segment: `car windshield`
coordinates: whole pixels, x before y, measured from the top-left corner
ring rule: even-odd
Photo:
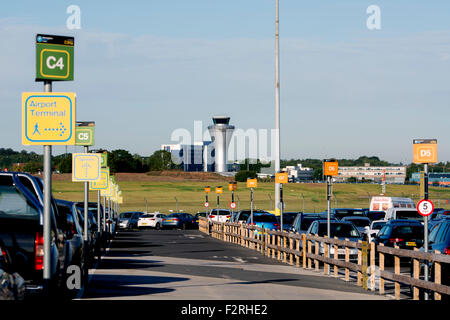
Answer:
[[[12,184],[8,185],[0,185],[0,218],[27,219],[36,219],[38,216],[38,209],[16,188]],[[0,183],[3,183],[3,178]]]
[[[415,220],[423,221],[423,216],[422,216],[415,210],[410,210],[406,211],[397,211],[396,214],[396,219],[400,219]]]
[[[360,227],[365,227],[370,225],[370,221],[365,219],[349,219],[351,220],[346,220],[352,222],[355,226]]]
[[[385,222],[374,222],[372,225],[372,229],[375,230],[379,230],[387,223]]]
[[[255,222],[264,222],[277,223],[278,221],[276,217],[277,216],[271,215],[254,215],[253,220]]]
[[[372,220],[381,220],[385,218],[385,212],[383,211],[369,211],[367,214],[368,218]]]
[[[211,215],[230,215],[230,211],[226,210],[222,210],[220,208],[219,210],[215,209],[213,211],[212,209]]]
[[[335,216],[339,219],[340,219],[346,216],[365,216],[364,212],[365,211],[361,210],[345,209],[341,209],[339,210],[335,210]]]
[[[320,217],[303,217],[303,219],[301,221],[301,225],[300,230],[308,230],[308,229],[312,223],[313,222],[316,220],[320,219]]]
[[[330,226],[330,236],[333,237],[339,237],[343,238],[352,237],[360,237],[360,235],[358,231],[352,224],[346,223],[331,223]],[[319,236],[323,236],[327,234],[327,224],[325,223],[320,223],[319,226],[319,233],[318,231]]]
[[[126,212],[122,214],[121,217],[121,218],[125,219],[129,219],[132,218],[132,217],[134,213],[132,212]]]
[[[197,213],[197,217],[206,217],[206,213],[204,212],[200,212],[202,213]]]
[[[418,239],[423,239],[424,234],[424,230],[423,226],[394,226],[390,237],[397,238]]]
[[[292,224],[297,214],[283,214],[283,224]]]

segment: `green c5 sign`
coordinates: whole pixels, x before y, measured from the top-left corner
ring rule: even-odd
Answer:
[[[36,81],[42,81],[46,80],[55,81],[70,81],[74,79],[74,38],[70,37],[39,34],[36,37]]]

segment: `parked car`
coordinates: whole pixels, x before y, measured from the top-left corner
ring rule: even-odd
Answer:
[[[88,258],[89,266],[94,262],[94,258],[100,256],[101,246],[102,242],[100,236],[100,232],[98,232],[97,211],[97,203],[89,202],[88,205],[88,215],[87,213],[88,221],[88,243],[87,254]],[[84,202],[74,202],[73,206],[74,210],[77,213],[80,225],[84,233],[84,217],[85,219],[84,210]]]
[[[154,228],[158,230],[160,230],[162,227],[165,216],[164,214],[157,212],[153,212],[155,213],[145,213],[138,218],[138,220],[137,225],[138,229],[145,228]]]
[[[364,217],[366,216],[366,212],[368,212],[368,209],[364,209],[346,208],[331,208],[330,213],[334,215],[334,216],[337,220],[341,220],[343,217],[350,216],[357,216]],[[321,213],[325,213],[327,212],[323,212]]]
[[[368,241],[371,242],[376,236],[381,229],[388,221],[386,220],[376,220],[372,221],[369,227],[368,236]]]
[[[327,213],[299,213],[294,220],[290,230],[291,232],[295,232],[300,234],[305,233],[306,233],[313,221],[317,220],[326,219],[327,219]],[[335,221],[334,214],[333,216],[330,212],[330,220]]]
[[[399,219],[412,220],[423,222],[423,216],[420,215],[416,209],[406,208],[389,208],[386,213],[385,219],[388,220],[395,220]]]
[[[339,220],[335,220],[330,222],[330,238],[336,237],[340,240],[350,239],[348,240],[356,242],[363,239],[360,233],[354,224],[351,222]],[[307,231],[307,235],[308,234],[318,235],[322,237],[327,235],[328,231],[327,220],[314,220],[310,226]],[[349,251],[350,259],[353,260],[357,258],[358,252],[356,248],[350,248]],[[338,248],[338,258],[340,259],[345,257],[345,248]],[[324,254],[324,247],[321,242],[319,249],[320,254]],[[333,256],[334,254],[334,246],[330,246],[330,255]]]
[[[384,220],[385,218],[386,212],[384,211],[368,211],[367,213],[366,211],[366,215],[371,221],[380,220]]]
[[[79,266],[83,273],[85,269],[83,257],[83,228],[79,222],[79,218],[76,211],[75,212],[74,202],[59,199],[55,199],[58,209],[58,211],[66,217],[66,225],[65,229],[67,230],[66,235],[69,243],[71,247],[71,253],[72,255],[70,259],[72,261],[72,265],[76,265]]]
[[[290,230],[295,219],[300,212],[283,212],[283,231],[288,231]]]
[[[231,211],[227,209],[212,209],[209,214],[209,218],[210,224],[212,221],[221,222],[227,222],[231,217]]]
[[[431,230],[428,241],[429,246],[428,249],[429,252],[433,252],[437,250],[443,254],[450,255],[450,219],[444,219]],[[441,283],[444,285],[450,285],[450,266],[447,264],[442,264],[441,269]],[[435,278],[434,277],[434,271],[432,268],[431,273],[431,279]],[[421,248],[422,251],[425,248]],[[446,298],[449,299],[448,295]]]
[[[392,247],[397,246],[402,249],[412,249],[416,247],[419,248],[423,246],[424,236],[424,228],[423,224],[418,221],[412,220],[408,220],[396,219],[394,220],[390,220],[383,226],[374,239],[375,244],[378,245],[382,243],[386,246]]]
[[[195,219],[191,214],[185,213],[172,213],[165,217],[162,223],[163,228],[180,228],[182,229],[193,228],[196,226]]]
[[[0,239],[10,255],[12,268],[24,278],[27,294],[40,293],[46,293],[50,296],[59,297],[60,289],[66,284],[61,281],[66,269],[71,263],[70,246],[66,238],[66,234],[62,228],[65,218],[60,215],[53,197],[50,198],[51,241],[50,248],[50,278],[46,287],[43,277],[43,248],[44,244],[43,233],[44,209],[43,180],[26,173],[14,172],[0,172]]]
[[[342,221],[348,221],[353,223],[356,227],[360,233],[362,237],[366,240],[368,239],[368,234],[370,226],[371,221],[368,217],[349,216],[342,218],[341,222]]]
[[[14,271],[11,258],[7,249],[5,245],[0,241],[0,301],[5,300],[23,300],[25,297],[25,280],[18,273]]]
[[[237,212],[234,222],[241,223],[246,223],[251,214],[251,210],[242,210],[238,212]],[[270,214],[269,213],[269,212],[262,210],[253,210],[253,214],[260,213]]]
[[[207,217],[207,213],[205,212],[200,212],[196,214],[195,213],[195,217],[197,225],[199,222],[199,218],[201,217],[205,218]]]
[[[141,212],[131,211],[133,212],[127,212],[121,213],[119,221],[119,229],[127,229],[129,230],[138,228],[138,224],[139,218],[145,213]]]
[[[271,230],[279,230],[280,228],[279,218],[273,214],[263,212],[259,212],[255,213],[254,211],[253,216],[253,225],[251,216],[248,217],[247,222],[248,225],[252,225],[256,226],[260,228],[263,228]]]

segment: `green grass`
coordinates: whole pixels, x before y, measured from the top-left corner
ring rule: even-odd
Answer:
[[[149,211],[155,211],[168,212],[176,209],[175,196],[178,200],[178,209],[187,212],[194,213],[204,210],[203,204],[205,200],[204,186],[209,184],[212,188],[217,185],[223,185],[224,192],[220,197],[220,208],[226,208],[231,200],[231,193],[228,189],[227,183],[219,182],[193,182],[189,181],[177,182],[122,182],[118,181],[123,194],[124,202],[121,206],[121,211],[136,210],[145,211],[145,197],[148,201]],[[327,209],[325,184],[293,184],[284,185],[283,193],[287,211],[303,211],[303,193],[305,212],[319,212]],[[369,208],[369,194],[372,196],[381,194],[381,186],[372,184],[334,184],[333,189],[335,196],[331,201],[331,207],[342,207]],[[53,188],[54,198],[76,201],[83,201],[84,184],[68,181],[53,181]],[[259,209],[271,210],[271,205],[269,193],[274,203],[274,184],[259,182],[254,194],[254,206]],[[401,196],[413,198],[416,203],[419,199],[419,186],[401,185],[386,185],[387,196]],[[450,199],[450,188],[429,187],[429,198],[438,206],[450,209],[450,204],[445,200]],[[238,189],[235,193],[236,204],[240,198],[240,209],[250,208],[250,192],[245,183],[238,183]],[[217,195],[212,191],[209,195],[210,208],[217,208]],[[90,201],[97,201],[97,192],[91,191],[89,195]]]

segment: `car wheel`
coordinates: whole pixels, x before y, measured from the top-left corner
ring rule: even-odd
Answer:
[[[160,230],[161,228],[160,224],[158,222],[156,225],[156,230]]]

